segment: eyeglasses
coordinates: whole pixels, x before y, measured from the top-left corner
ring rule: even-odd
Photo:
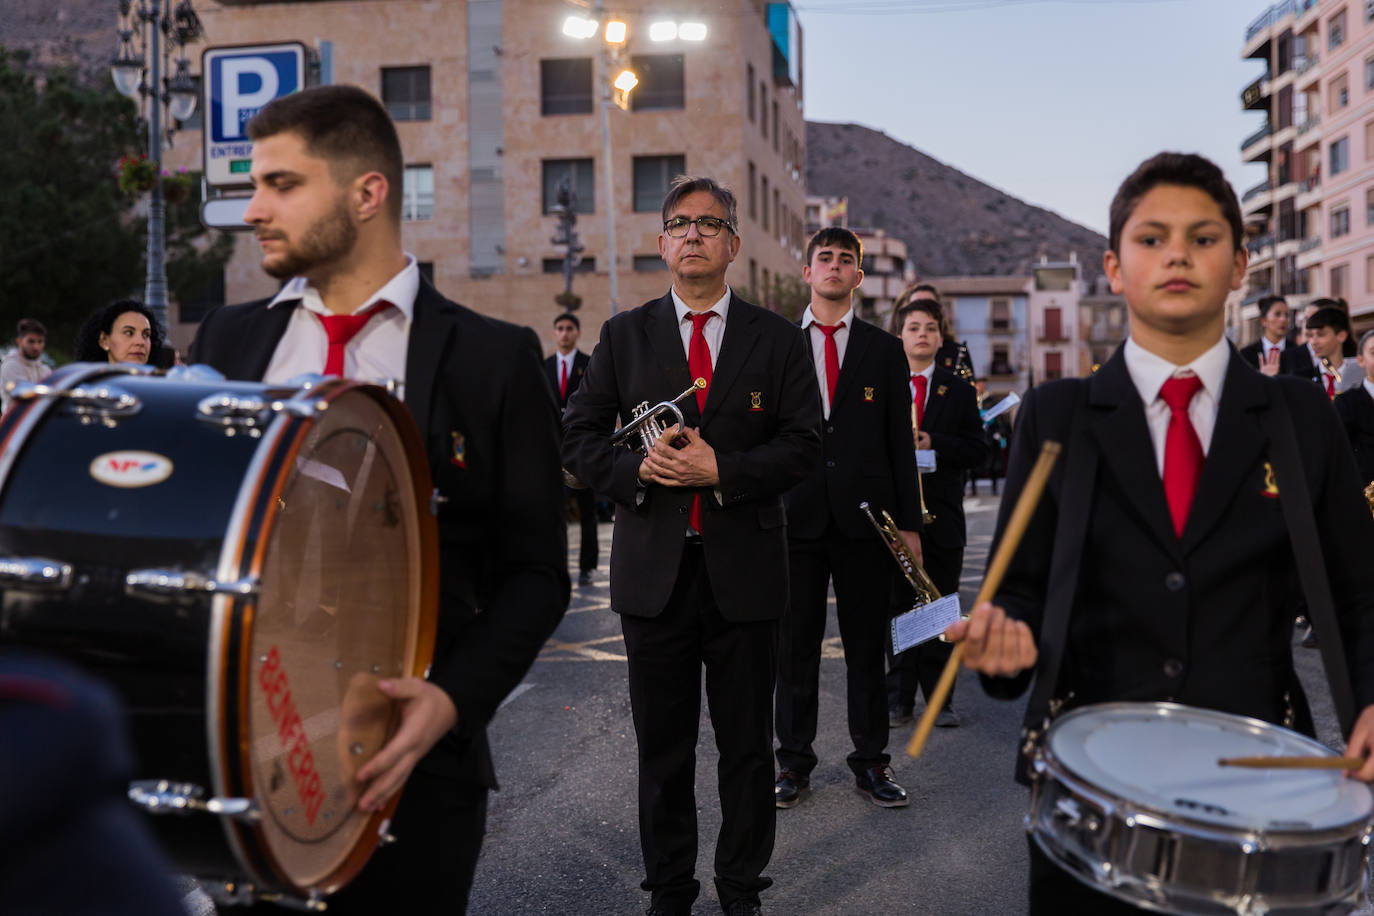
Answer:
[[[680,217],[676,217],[666,221],[663,226],[665,234],[674,238],[683,238],[687,236],[691,225],[695,222],[699,234],[703,237],[715,237],[725,228],[734,229],[724,220],[709,216],[704,216],[691,219]]]

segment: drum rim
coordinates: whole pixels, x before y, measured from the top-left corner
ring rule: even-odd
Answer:
[[[1249,826],[1228,827],[1215,822],[1165,810],[1145,802],[1127,798],[1098,785],[1054,753],[1050,743],[1051,733],[1057,726],[1077,719],[1114,712],[1145,713],[1149,711],[1176,716],[1184,714],[1241,723],[1264,730],[1281,729],[1325,756],[1338,756],[1336,752],[1317,740],[1258,718],[1168,701],[1116,701],[1078,707],[1058,717],[1051,725],[1039,747],[1035,769],[1039,781],[1051,776],[1077,793],[1107,802],[1119,820],[1133,818],[1161,829],[1174,829],[1174,825],[1185,825],[1190,835],[1222,839],[1244,838],[1267,848],[1308,846],[1311,842],[1291,842],[1296,839],[1348,836],[1353,832],[1368,832],[1374,828],[1374,790],[1369,790],[1370,807],[1365,813],[1337,823],[1309,830],[1288,830]]]
[[[256,607],[255,599],[217,595],[212,641],[219,640],[207,663],[209,686],[219,698],[209,729],[215,733],[210,757],[218,789],[253,798],[248,715],[249,679],[241,674],[250,668],[248,656]],[[326,407],[349,391],[369,397],[389,416],[409,462],[419,530],[420,606],[414,625],[415,654],[408,674],[422,678],[431,663],[437,637],[439,553],[437,523],[429,508],[432,486],[427,454],[408,409],[378,385],[333,377],[310,390],[309,396]],[[262,555],[274,529],[277,512],[275,503],[315,417],[296,417],[282,414],[268,428],[250,466],[257,476],[245,472],[240,497],[228,527],[218,573],[222,576],[259,576],[262,571]],[[354,878],[380,844],[401,797],[404,786],[367,818],[358,840],[337,867],[320,881],[306,886],[293,878],[266,842],[263,827],[225,819],[224,828],[236,857],[258,884],[308,899],[334,893]],[[229,646],[237,626],[239,686],[232,700],[238,711],[236,716],[227,715]],[[246,529],[252,511],[262,504],[264,488],[270,487],[253,556],[244,556]],[[274,480],[266,480],[268,460],[278,448],[286,450]],[[241,784],[227,786],[227,775],[236,764]],[[271,870],[271,880],[252,864],[258,858]]]

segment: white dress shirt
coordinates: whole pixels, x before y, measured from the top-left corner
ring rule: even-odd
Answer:
[[[1286,339],[1282,339],[1277,343],[1271,343],[1267,337],[1261,337],[1262,352],[1261,357],[1262,362],[1267,361],[1269,354],[1273,351],[1277,351],[1281,354],[1285,350],[1286,344]]]
[[[1166,437],[1171,413],[1169,406],[1159,395],[1162,384],[1171,377],[1197,375],[1203,386],[1194,396],[1189,406],[1188,414],[1201,444],[1204,456],[1208,453],[1217,415],[1220,396],[1230,357],[1230,346],[1223,336],[1215,344],[1187,366],[1177,366],[1143,348],[1130,337],[1125,344],[1124,357],[1127,370],[1144,404],[1147,423],[1153,444],[1157,466],[1162,480]]]
[[[408,342],[415,302],[420,286],[420,276],[415,257],[407,253],[407,265],[356,309],[356,314],[384,300],[393,305],[378,314],[345,346],[344,377],[370,381],[392,379],[397,382],[397,397],[403,400]],[[317,315],[328,316],[332,314],[325,306],[320,295],[304,277],[296,277],[286,283],[267,308],[295,308],[264,375],[264,382],[279,384],[301,374],[322,372],[328,353],[328,337]]]
[[[708,309],[715,312],[717,317],[709,319],[704,325],[702,332],[707,344],[713,371],[716,365],[725,327],[728,307],[731,297],[731,291],[727,284],[724,296]],[[690,342],[695,324],[688,317],[691,310],[679,296],[675,288],[671,288],[671,296],[674,304],[684,351],[690,363]]]
[[[807,331],[813,353],[813,359],[819,385],[824,417],[828,419],[830,415],[830,406],[825,360],[825,332],[811,330],[811,325],[819,323],[808,305],[802,316],[801,327]],[[833,333],[839,360],[839,367],[843,366],[849,333],[854,321],[853,306],[837,322],[843,326]]]
[[[1367,394],[1374,400],[1374,382],[1372,382],[1366,377],[1363,381],[1363,386]]]

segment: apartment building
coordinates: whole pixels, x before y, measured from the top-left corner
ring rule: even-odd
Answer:
[[[1247,28],[1241,57],[1262,62],[1266,69],[1240,93],[1243,109],[1264,113],[1264,120],[1241,144],[1243,160],[1265,165],[1266,178],[1241,193],[1250,264],[1244,289],[1228,305],[1228,324],[1238,345],[1258,338],[1258,299],[1272,292],[1285,296],[1294,307],[1321,296],[1346,298],[1357,330],[1374,326],[1374,3],[1351,0],[1285,0],[1267,7]]]
[[[903,240],[887,235],[883,229],[854,229],[864,247],[863,268],[864,278],[859,288],[855,307],[861,317],[885,327],[889,319],[897,298],[915,281],[915,272],[908,255],[908,247]]]
[[[712,175],[737,192],[743,247],[727,278],[741,292],[768,290],[777,275],[799,276],[804,239],[804,126],[800,28],[790,3],[724,0],[698,12],[655,0],[607,9],[602,21],[625,22],[624,40],[610,44],[602,27],[582,40],[564,33],[569,15],[589,15],[587,6],[552,0],[257,0],[200,0],[196,7],[214,47],[302,40],[313,55],[318,81],[357,84],[381,97],[397,122],[405,158],[403,243],[443,293],[484,313],[544,330],[561,309],[553,299],[563,288],[563,247],[554,243],[558,187],[566,179],[576,194],[577,231],[584,249],[573,278],[585,335],[593,340],[612,309],[610,274],[615,270],[619,311],[663,295],[670,283],[657,249],[662,199],[673,176],[684,173]],[[257,249],[243,236],[225,273],[223,299],[234,302],[272,294],[276,285],[260,272]],[[199,168],[200,135],[184,129],[168,162]],[[622,110],[611,100],[610,80],[627,67],[639,77]],[[190,339],[200,308],[189,308],[172,324],[174,342]],[[656,22],[686,19],[706,27],[665,38]],[[607,199],[614,217],[615,264],[609,262]],[[602,104],[607,104],[607,135],[602,132]]]
[[[966,343],[977,374],[988,378],[988,392],[1001,395],[1014,391],[1022,394],[1031,384],[1030,300],[1035,278],[1025,275],[1015,276],[958,276],[921,278],[938,289],[951,323],[955,339]]]
[[[1091,364],[1084,341],[1079,332],[1079,305],[1083,290],[1080,267],[1074,252],[1067,261],[1050,261],[1045,257],[1032,266],[1028,302],[1031,325],[1030,348],[1030,367],[1035,383],[1066,377],[1079,377],[1088,374]]]

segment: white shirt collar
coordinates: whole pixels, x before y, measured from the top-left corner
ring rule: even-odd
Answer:
[[[416,258],[406,252],[407,265],[353,311],[355,315],[382,300],[388,301],[402,313],[407,323],[412,320],[415,302],[420,288],[420,276]],[[287,302],[299,302],[308,310],[324,315],[332,314],[325,306],[318,292],[305,277],[297,276],[288,281],[268,304],[268,308]]]
[[[1125,345],[1124,356],[1127,370],[1144,404],[1148,407],[1158,398],[1160,389],[1166,380],[1173,376],[1191,373],[1197,375],[1207,393],[1219,404],[1230,356],[1230,346],[1223,335],[1216,343],[1187,366],[1177,366],[1140,346],[1133,338],[1128,338]]]
[[[809,304],[803,314],[801,322],[801,327],[806,330],[812,323],[818,323]],[[854,311],[852,305],[841,318],[838,323],[842,324],[846,330],[852,328],[854,321]]]
[[[909,378],[916,375],[924,376],[929,381],[933,379],[933,374],[935,367],[935,363],[933,360],[922,372],[912,372],[908,363],[908,374]]]
[[[1373,399],[1374,397],[1374,383],[1367,376],[1362,383],[1365,390]]]
[[[726,320],[728,307],[731,299],[731,290],[727,284],[724,294],[709,310],[715,312],[722,322]],[[678,294],[675,288],[670,288],[671,297],[674,304],[677,317],[677,322],[680,326],[685,321],[687,314],[691,311]]]
[[[1281,352],[1285,350],[1287,341],[1286,338],[1281,338],[1279,342],[1275,343],[1270,342],[1267,337],[1261,337],[1262,343],[1262,352],[1267,353],[1272,349],[1276,349]]]

